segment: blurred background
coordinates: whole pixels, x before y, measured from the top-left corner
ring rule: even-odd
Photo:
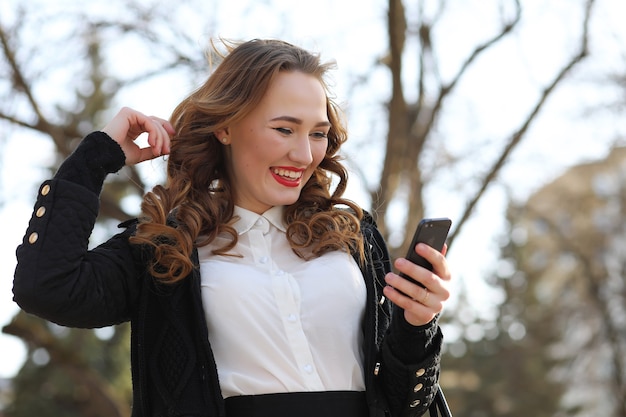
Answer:
[[[342,150],[352,178],[347,196],[374,214],[395,256],[403,256],[416,223],[424,216],[453,218],[449,257],[454,273],[453,297],[441,319],[445,337],[441,382],[455,417],[508,416],[626,416],[626,130],[624,114],[626,96],[626,4],[621,0],[299,0],[180,0],[90,0],[4,0],[0,2],[0,218],[4,237],[0,243],[0,417],[113,417],[130,415],[129,329],[126,325],[94,330],[64,329],[20,312],[10,297],[16,250],[26,228],[39,183],[50,176],[86,133],[100,128],[124,105],[166,119],[179,101],[208,77],[211,41],[280,38],[321,53],[322,59],[338,63],[330,84],[346,113],[351,138]],[[165,160],[158,159],[109,177],[101,197],[101,214],[90,244],[96,245],[112,234],[120,221],[137,215],[142,193],[164,179]]]

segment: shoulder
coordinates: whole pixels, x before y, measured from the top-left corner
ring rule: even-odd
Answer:
[[[376,222],[372,214],[366,210],[360,207],[362,214],[359,220],[359,217],[353,208],[349,207],[344,207],[338,208],[336,207],[333,209],[340,213],[348,213],[357,218],[360,222],[361,227],[365,227],[369,228],[372,227],[377,227]]]
[[[375,220],[373,216],[368,211],[364,210],[363,211],[363,216],[361,219],[361,224],[362,226],[378,228]]]
[[[137,234],[137,230],[141,221],[139,218],[133,218],[118,224],[119,233],[115,235],[112,239],[120,239],[124,240],[136,263],[141,266],[147,272],[147,266],[152,262],[154,255],[154,247],[145,243],[138,244],[132,242],[131,238]]]
[[[369,212],[365,210],[362,210],[362,216],[360,220],[360,232],[363,237],[363,242],[365,257],[368,264],[376,266],[384,265],[383,268],[389,263],[389,252],[384,238],[379,230],[374,216]]]
[[[356,218],[359,224],[360,232],[366,244],[366,250],[368,249],[367,246],[372,247],[372,246],[383,247],[386,253],[386,245],[383,237],[378,228],[375,218],[371,213],[364,209],[360,208],[362,214],[359,216],[351,207],[343,207],[341,208],[335,208],[338,212],[348,213]]]
[[[367,211],[363,209],[363,215],[360,221],[361,232],[364,238],[370,245],[375,244],[378,246],[382,246],[386,248],[386,244],[382,235],[373,216]]]

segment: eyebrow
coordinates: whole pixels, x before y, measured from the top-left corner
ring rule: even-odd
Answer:
[[[295,117],[289,116],[279,116],[269,120],[272,121],[285,121],[301,125],[304,122],[300,119]],[[314,125],[317,127],[327,126],[330,127],[333,125],[328,121],[321,121],[317,123]]]

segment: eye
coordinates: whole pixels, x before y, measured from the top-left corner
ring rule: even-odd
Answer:
[[[284,135],[290,135],[292,132],[292,130],[288,128],[284,128],[280,127],[279,128],[275,128],[273,129]]]
[[[321,132],[314,132],[310,135],[317,139],[324,139],[328,138],[328,134],[325,132],[319,131]]]

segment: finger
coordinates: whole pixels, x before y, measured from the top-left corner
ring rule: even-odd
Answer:
[[[446,280],[450,280],[450,271],[448,267],[446,259],[443,252],[440,252],[433,248],[425,244],[421,243],[416,246],[416,252],[430,262],[433,268],[432,270],[436,275],[442,279]]]
[[[158,155],[155,155],[154,149],[151,147],[146,147],[138,150],[138,159],[137,163],[146,161],[154,159],[158,157]]]
[[[422,275],[428,271],[428,270],[404,258],[397,258],[394,262],[394,266],[399,272],[424,285],[424,282],[422,282]]]
[[[134,139],[140,132],[135,133],[136,126],[142,122],[137,120],[143,116],[140,113],[127,107],[123,107],[104,127],[102,131],[108,134],[113,139],[122,145],[130,138]]]
[[[169,135],[164,126],[163,127],[164,120],[157,118],[151,117],[143,122],[143,128],[148,134],[148,143],[151,154],[149,159],[157,157],[169,153]],[[144,152],[143,156],[145,156]]]
[[[414,306],[411,305],[416,302],[415,300],[402,291],[395,287],[389,285],[384,287],[383,291],[385,296],[391,301],[395,304],[404,309],[410,309]]]
[[[171,123],[167,120],[154,116],[150,116],[150,119],[154,122],[156,126],[160,129],[162,128],[168,136],[171,136],[175,134],[175,130]]]
[[[394,261],[394,265],[397,270],[423,286],[430,287],[437,284],[439,278],[435,272],[413,263],[405,258],[399,258]]]
[[[176,132],[173,126],[168,120],[160,118],[153,116],[152,118],[160,124],[169,136],[173,136]]]
[[[153,125],[153,130],[148,132],[148,143],[151,148],[152,154],[156,157],[160,156],[162,147],[163,139],[163,128],[160,121],[154,118],[150,118],[150,124]]]
[[[155,154],[161,155],[170,153],[170,139],[175,133],[173,126],[167,120],[152,116],[151,118],[157,127],[158,133],[154,142],[153,145],[155,149]]]
[[[385,276],[385,280],[387,284],[399,291],[407,297],[416,300],[421,298],[424,294],[424,287],[420,284],[418,284],[404,277],[398,275],[394,273],[389,273]]]
[[[384,295],[391,301],[404,310],[407,317],[412,316],[423,324],[429,322],[432,318],[443,310],[444,302],[448,297],[447,291],[443,295],[418,286],[405,292],[388,284],[383,290]],[[416,325],[416,321],[409,321]]]
[[[424,287],[418,286],[410,291],[411,295],[409,296],[407,295],[413,302],[418,303],[426,307],[430,307],[436,305],[436,300],[434,295],[431,300],[431,291]]]
[[[419,271],[414,275],[410,275],[405,272],[413,281],[394,273],[390,273],[385,276],[385,280],[387,284],[395,288],[413,300],[424,300],[426,295],[425,290],[429,291],[428,295],[429,299],[428,306],[436,306],[446,300],[450,297],[447,281],[442,279],[432,272],[418,266],[414,265],[415,269]],[[401,258],[396,261],[399,270],[404,269],[402,263],[411,263]]]
[[[406,296],[390,286],[386,286],[383,290],[385,297],[403,310],[405,318],[409,323],[415,326],[424,325],[432,321],[438,312],[432,308],[424,305]]]
[[[431,293],[427,288],[420,287],[420,291],[422,294],[419,298],[413,299],[417,302],[429,308],[429,304],[428,304]]]

